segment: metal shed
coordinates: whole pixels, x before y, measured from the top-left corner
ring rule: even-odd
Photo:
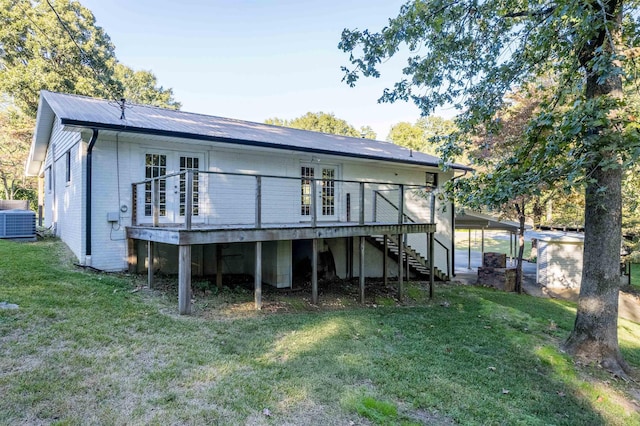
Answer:
[[[581,282],[583,262],[584,234],[564,232],[556,232],[550,231],[544,232],[532,233],[531,237],[537,239],[537,282],[543,287],[555,289],[579,289]]]

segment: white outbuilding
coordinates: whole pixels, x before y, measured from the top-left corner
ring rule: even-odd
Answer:
[[[531,237],[536,239],[537,243],[537,283],[543,287],[553,289],[579,289],[581,282],[583,263],[584,234],[572,232],[549,231],[531,233]]]

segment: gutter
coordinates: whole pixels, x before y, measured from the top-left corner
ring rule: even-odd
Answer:
[[[85,223],[85,264],[90,265],[90,260],[92,253],[92,207],[92,152],[98,137],[98,128],[92,128],[93,133],[87,149],[86,166],[86,199],[85,214],[86,218]]]
[[[250,146],[315,154],[328,155],[360,159],[424,166],[439,168],[440,163],[436,161],[432,162],[420,161],[408,156],[408,149],[406,158],[400,157],[386,157],[358,152],[342,152],[326,149],[298,146],[285,145],[264,141],[244,139],[239,139],[221,136],[204,135],[178,131],[137,127],[122,125],[86,121],[67,118],[61,118],[61,125],[79,128],[91,128],[95,130],[99,129],[107,131],[114,131],[168,137],[175,137],[179,138],[203,141],[226,143],[243,146]],[[450,167],[455,170],[470,171],[474,169],[463,165],[451,164]]]

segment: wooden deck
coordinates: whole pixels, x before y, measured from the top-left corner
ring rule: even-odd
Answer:
[[[137,259],[134,248],[136,240],[149,241],[147,257],[153,259],[154,242],[179,246],[178,270],[179,290],[179,314],[191,314],[191,249],[193,245],[250,242],[255,243],[254,297],[256,309],[261,309],[262,281],[262,242],[288,240],[312,240],[312,301],[317,304],[318,296],[317,261],[318,257],[318,239],[353,237],[359,237],[359,259],[360,301],[364,304],[365,286],[365,269],[364,265],[365,253],[365,237],[379,235],[389,236],[396,235],[399,241],[402,234],[425,233],[429,241],[428,256],[430,260],[430,285],[432,290],[434,273],[433,258],[433,244],[436,225],[432,223],[368,223],[364,224],[352,223],[328,223],[318,222],[313,224],[309,223],[283,224],[265,224],[259,227],[248,225],[236,225],[216,226],[200,224],[192,224],[189,228],[182,224],[156,226],[143,224],[127,227],[127,236],[129,243],[129,259]],[[398,298],[403,299],[403,268],[399,268]],[[148,268],[149,286],[153,284],[153,268]],[[386,254],[385,256],[385,282],[386,278]],[[402,258],[402,247],[398,255]]]
[[[369,223],[365,224],[347,223],[326,223],[318,222],[315,227],[308,223],[288,224],[266,224],[260,228],[250,225],[224,225],[218,226],[199,224],[193,224],[189,230],[184,225],[166,225],[162,226],[142,225],[127,227],[127,238],[176,245],[185,245],[227,243],[290,240],[326,238],[359,237],[377,235],[394,235],[416,233],[434,233],[437,225],[425,223],[408,223],[404,224],[390,223]]]

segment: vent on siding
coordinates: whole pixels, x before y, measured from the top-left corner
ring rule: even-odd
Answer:
[[[35,233],[36,229],[35,222],[35,212],[28,210],[0,210],[0,238],[35,238]]]

